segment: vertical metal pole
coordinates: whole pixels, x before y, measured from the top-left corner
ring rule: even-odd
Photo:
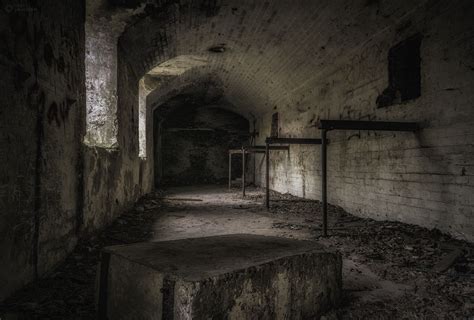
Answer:
[[[245,149],[246,148],[242,147],[242,194],[244,198],[245,196],[245,186],[246,166]]]
[[[252,154],[250,157],[253,163],[253,185],[256,186],[256,157],[257,153],[252,153]],[[256,144],[256,121],[254,118],[253,123],[252,142],[251,146],[252,144],[253,148]]]
[[[232,163],[232,154],[229,150],[229,160],[228,177],[228,189],[231,190],[231,177],[232,173],[231,175]]]
[[[253,163],[253,184],[255,187],[257,183],[256,182],[256,157],[257,153],[252,153],[252,156],[250,156]]]
[[[270,165],[269,156],[270,155],[269,150],[269,145],[270,144],[266,143],[265,156],[265,164],[266,176],[265,175],[266,182],[266,194],[265,198],[266,204],[266,208],[269,209],[270,207],[270,193],[269,186],[270,182],[269,175],[269,169]]]
[[[326,237],[327,235],[327,178],[327,149],[326,130],[323,129],[321,132],[321,137],[322,141],[321,146],[321,182],[322,198],[321,196],[322,202],[323,224],[323,236]]]

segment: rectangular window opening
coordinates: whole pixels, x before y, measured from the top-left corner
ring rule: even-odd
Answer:
[[[271,131],[271,135],[269,135],[273,138],[277,138],[279,133],[279,116],[278,112],[272,114]]]
[[[389,86],[377,99],[377,105],[379,108],[402,103],[420,97],[421,93],[421,66],[420,49],[422,37],[419,33],[397,44],[389,50],[388,59]]]

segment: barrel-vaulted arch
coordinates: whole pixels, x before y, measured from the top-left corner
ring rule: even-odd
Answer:
[[[216,167],[212,166],[211,176],[203,179],[219,176],[222,172],[219,168],[226,163],[226,143],[235,144],[238,139],[243,139],[242,144],[248,137],[250,120],[248,116],[244,116],[239,112],[240,108],[232,104],[222,93],[222,84],[215,75],[192,72],[192,75],[177,77],[164,88],[157,90],[149,96],[148,102],[151,115],[149,118],[153,124],[148,126],[147,153],[147,161],[153,168],[154,186],[161,186],[165,176],[169,178],[173,176],[174,169],[183,169],[179,166],[185,164],[191,159],[186,157],[177,162],[173,161],[171,166],[169,162],[170,157],[174,157],[177,153],[170,154],[170,135],[177,139],[176,143],[180,144],[180,134],[176,135],[167,130],[172,122],[175,128],[186,128],[191,119],[200,119],[194,124],[198,126],[207,123],[203,128],[219,128],[224,130],[218,134],[223,134],[220,138],[227,135],[227,129],[233,138],[213,146],[210,139],[209,132],[204,133],[205,138],[201,140],[200,144],[210,144],[213,160],[223,158]],[[203,138],[203,132],[196,131],[195,139]],[[177,148],[177,152],[193,152],[195,151]],[[163,171],[165,162],[167,170]],[[212,134],[216,135],[219,130]],[[236,132],[241,130],[240,135]],[[242,126],[243,122],[247,125]]]
[[[150,125],[147,121],[151,116],[147,110],[150,106],[153,108],[158,105],[160,101],[164,102],[164,98],[169,99],[171,95],[175,95],[180,94],[182,90],[192,88],[194,85],[200,88],[205,87],[210,96],[218,97],[225,97],[229,104],[225,105],[231,108],[231,111],[242,115],[247,118],[255,118],[252,112],[252,108],[244,105],[241,101],[234,101],[234,97],[229,97],[225,96],[225,86],[221,78],[217,72],[208,67],[208,60],[198,56],[187,56],[183,55],[164,62],[147,73],[140,81],[139,104],[139,132],[140,154],[141,158],[146,158],[149,147],[145,144],[148,139],[147,132]]]
[[[295,56],[299,47],[307,44],[294,42],[290,33],[286,34],[287,28],[298,26],[302,29],[290,32],[306,31],[309,26],[302,21],[310,22],[315,16],[308,14],[308,5],[314,7],[314,2],[310,1],[274,1],[270,2],[254,1],[195,1],[187,3],[182,1],[179,5],[171,1],[159,8],[151,14],[128,28],[120,39],[120,44],[125,50],[130,63],[137,75],[144,75],[157,65],[181,55],[196,55],[204,57],[208,60],[207,67],[210,73],[218,73],[225,83],[226,96],[234,96],[234,100],[242,101],[243,105],[251,106],[254,113],[266,112],[272,108],[276,100],[285,100],[288,93],[280,89],[286,85],[281,80],[288,84],[292,83],[283,70],[288,62],[288,56]]]
[[[147,157],[146,139],[147,123],[147,98],[150,93],[156,91],[162,91],[165,93],[173,79],[183,79],[182,75],[190,72],[190,70],[196,69],[205,66],[208,61],[204,58],[199,56],[185,55],[176,57],[164,62],[150,70],[149,72],[140,79],[139,88],[139,156],[144,159]]]
[[[145,172],[145,176],[153,176],[154,153],[153,150],[153,114],[156,111],[165,116],[167,111],[159,108],[165,103],[174,97],[181,95],[194,96],[199,97],[210,104],[217,103],[220,107],[241,115],[252,123],[255,117],[252,113],[242,111],[251,109],[236,104],[224,95],[224,85],[219,76],[215,73],[210,73],[205,63],[193,64],[186,63],[187,68],[180,68],[184,65],[180,63],[175,64],[176,61],[185,61],[185,57],[181,56],[176,59],[172,59],[165,62],[148,73],[141,79],[140,100],[139,113],[141,118],[139,129],[140,147],[146,150],[146,158],[141,158],[146,162]],[[204,62],[200,58],[199,62]]]

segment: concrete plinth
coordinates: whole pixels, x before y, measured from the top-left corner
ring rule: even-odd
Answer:
[[[104,250],[101,266],[99,286],[99,318],[104,319],[307,319],[317,319],[322,313],[338,303],[341,293],[341,256],[337,253],[327,251],[314,242],[272,237],[240,234],[159,242],[152,242],[110,247]]]

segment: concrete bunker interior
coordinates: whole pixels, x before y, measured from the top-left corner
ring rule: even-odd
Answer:
[[[269,259],[256,265],[245,264],[246,270],[231,270],[219,259],[222,273],[214,274],[222,285],[213,291],[198,291],[205,303],[180,304],[171,298],[171,287],[180,292],[207,285],[197,280],[185,286],[170,286],[184,279],[157,267],[152,277],[161,284],[159,317],[251,318],[252,313],[260,318],[391,319],[465,319],[474,316],[474,176],[474,91],[474,5],[471,0],[358,1],[111,0],[1,0],[0,5],[0,105],[0,139],[2,166],[0,190],[0,319],[93,319],[105,314],[96,295],[106,252],[117,254],[116,246],[172,246],[189,241],[215,243],[208,238],[231,239],[257,247],[270,240],[292,248],[323,247],[332,264],[318,274],[305,268],[318,260],[304,260],[297,249],[287,251],[283,266]],[[334,300],[322,298],[319,309],[306,308],[302,296],[283,295],[287,287],[299,285],[320,298],[330,291]],[[264,303],[252,305],[247,295],[228,294],[237,287],[243,293],[274,292],[259,296]],[[229,297],[227,310],[211,308],[210,296]],[[327,273],[328,283],[317,281],[341,259],[341,284],[336,273]],[[111,257],[109,277],[128,264]],[[148,310],[150,297],[138,292],[134,299]],[[107,300],[124,289],[110,282]],[[241,283],[236,273],[253,280]],[[140,289],[138,281],[122,282]],[[143,272],[130,270],[130,279]],[[258,282],[250,274],[262,274]]]

